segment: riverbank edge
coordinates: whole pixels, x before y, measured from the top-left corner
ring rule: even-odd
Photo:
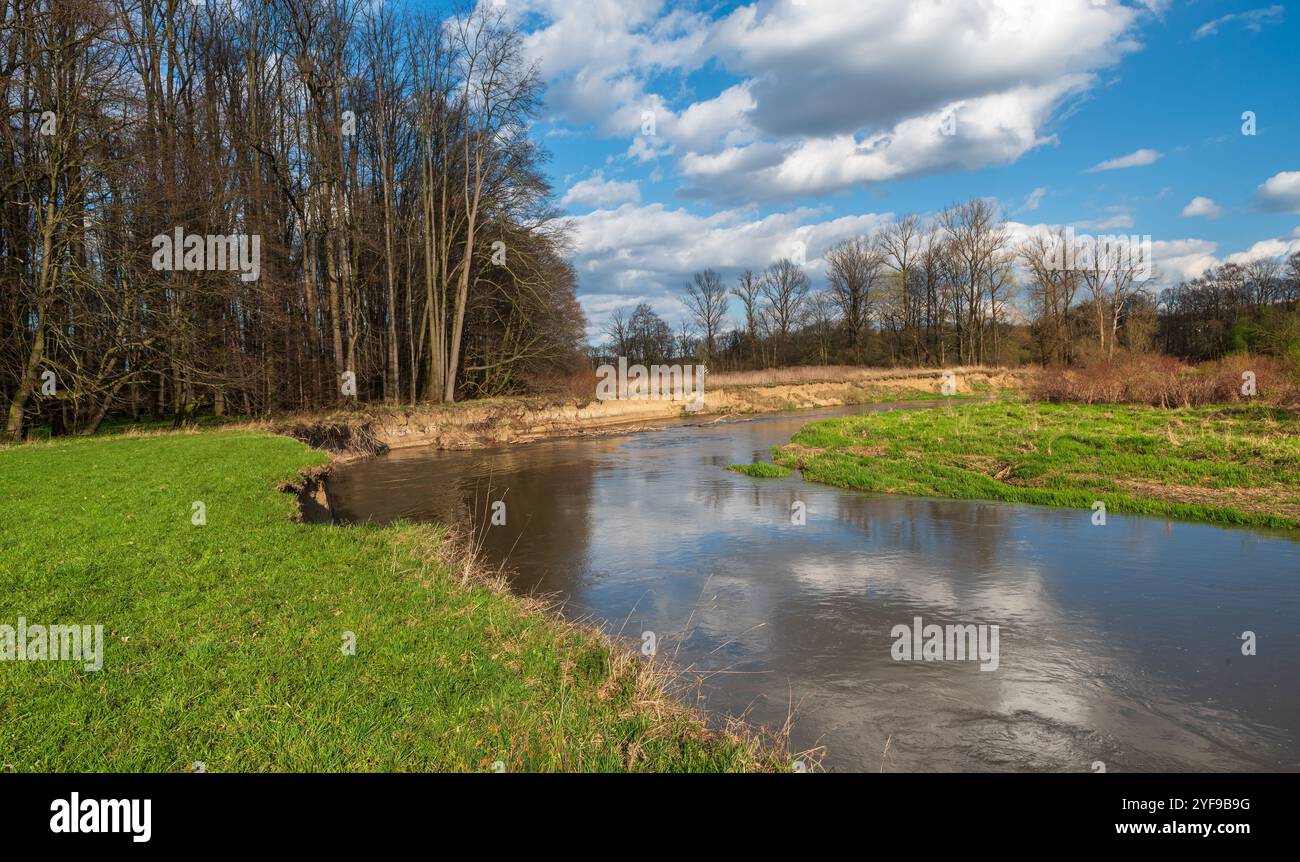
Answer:
[[[879,436],[831,448],[810,444],[843,420],[832,419],[804,425],[787,443],[772,448],[772,464],[797,471],[804,480],[836,487],[879,493],[966,500],[985,500],[1097,511],[1097,502],[1104,504],[1103,511],[1170,518],[1188,522],[1287,531],[1300,530],[1300,500],[1288,504],[1285,514],[1242,509],[1217,501],[1188,502],[1136,491],[1079,487],[1064,489],[1031,486],[1017,480],[1016,472],[1027,451],[1034,451],[1034,440],[1027,444],[1030,449],[1006,450],[982,459],[990,463],[991,474],[959,467],[962,476],[948,477],[941,484],[934,478],[884,479],[891,449],[905,439],[915,445],[924,443],[924,432],[910,427],[905,435],[878,428]],[[1241,405],[1207,405],[1203,408],[1165,408],[1128,404],[1096,404],[1026,402],[1014,406],[1031,411],[1066,409],[1085,412],[1141,411],[1168,419],[1173,426],[1189,411],[1210,410],[1229,412],[1242,409]],[[1140,487],[1142,478],[1132,475],[1109,477],[1122,487],[1126,482]],[[888,424],[890,418],[870,417],[877,425]],[[954,451],[956,447],[952,433],[945,433]],[[1171,429],[1169,435],[1171,450],[1177,450]],[[1243,491],[1239,488],[1227,488],[1227,493]],[[974,412],[965,414],[967,419],[975,418]],[[1268,491],[1251,487],[1252,493]]]
[[[683,701],[679,693],[692,688],[682,671],[656,656],[646,658],[634,645],[607,632],[600,623],[567,619],[558,600],[519,594],[510,589],[504,568],[493,570],[479,554],[471,537],[459,527],[442,531],[425,524],[410,523],[380,528],[400,549],[452,578],[461,587],[480,587],[516,605],[522,613],[537,617],[546,625],[576,635],[575,640],[598,643],[609,655],[609,680],[628,679],[637,696],[632,701],[655,729],[652,733],[687,736],[696,741],[737,749],[749,760],[747,771],[761,772],[820,771],[822,748],[794,753],[789,750],[790,719],[783,728],[760,727],[736,716],[710,714]],[[355,459],[355,453],[326,451],[327,463],[301,469],[297,479],[275,485],[275,490],[295,497],[294,521],[304,524],[334,522],[327,481],[336,465]]]
[[[425,446],[443,450],[473,449],[579,436],[606,436],[661,429],[678,420],[762,415],[808,409],[944,397],[943,383],[950,382],[950,392],[957,396],[1023,390],[1035,370],[974,367],[947,369],[865,370],[855,379],[724,385],[706,389],[703,408],[688,412],[682,401],[637,400],[579,401],[572,399],[521,396],[478,400],[448,405],[380,406],[297,415],[280,420],[248,424],[293,437],[345,460],[379,454],[389,450]]]

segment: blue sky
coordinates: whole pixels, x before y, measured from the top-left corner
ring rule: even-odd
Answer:
[[[820,254],[837,239],[869,233],[903,213],[929,214],[955,201],[977,196],[995,198],[1018,233],[1070,224],[1079,232],[1151,234],[1165,283],[1219,262],[1300,250],[1300,15],[1280,4],[1221,0],[779,0],[723,4],[634,0],[504,0],[506,13],[527,31],[527,49],[548,84],[547,105],[535,129],[553,156],[549,168],[558,199],[574,221],[580,296],[594,337],[612,309],[645,300],[672,322],[681,318],[680,287],[693,271],[712,265],[730,279],[742,268],[760,269],[802,242],[815,288],[822,284]],[[1256,135],[1241,134],[1245,111],[1255,112]],[[655,135],[642,134],[646,113],[654,118]]]

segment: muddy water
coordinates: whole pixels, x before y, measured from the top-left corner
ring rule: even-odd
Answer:
[[[814,411],[617,437],[564,440],[474,452],[401,451],[349,466],[331,480],[332,498],[344,520],[465,519],[489,524],[492,501],[505,501],[506,525],[486,527],[486,548],[495,559],[508,559],[518,591],[559,594],[571,617],[593,617],[637,643],[654,631],[660,650],[699,676],[689,695],[707,709],[780,727],[792,713],[794,747],[824,746],[831,770],[1094,770],[1099,760],[1107,771],[1300,770],[1300,542],[1281,534],[1110,514],[1105,526],[1093,526],[1089,511],[864,494],[789,479],[753,479],[722,469],[728,464],[761,459],[809,420],[895,406]],[[895,661],[893,627],[924,625],[999,625],[998,667],[985,672],[972,660]],[[1258,654],[1244,656],[1241,635],[1255,632]],[[804,504],[806,524],[791,523],[796,501]]]

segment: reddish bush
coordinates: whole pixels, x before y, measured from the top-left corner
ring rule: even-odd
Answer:
[[[1112,360],[1079,367],[1052,366],[1040,371],[1031,385],[1031,395],[1037,399],[1055,402],[1104,403],[1131,403],[1167,407],[1191,406],[1256,399],[1272,403],[1294,403],[1297,399],[1297,387],[1280,362],[1272,357],[1239,355],[1195,366],[1188,365],[1174,358],[1157,354],[1125,354]],[[1254,375],[1255,396],[1242,392],[1247,372]]]

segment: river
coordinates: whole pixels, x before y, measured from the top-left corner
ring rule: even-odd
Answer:
[[[922,405],[866,405],[696,424],[621,436],[574,438],[474,451],[401,450],[339,468],[329,482],[332,502],[342,521],[474,520],[490,559],[507,562],[516,591],[558,596],[570,618],[595,619],[636,647],[649,641],[693,682],[684,695],[713,714],[736,715],[775,728],[792,721],[792,749],[824,748],[823,768],[834,771],[1300,771],[1300,543],[1284,532],[1238,529],[1110,513],[1104,526],[1094,526],[1091,511],[861,493],[804,482],[798,477],[758,480],[723,469],[729,464],[763,459],[809,420]],[[900,660],[899,625],[914,627],[918,616],[923,625],[998,626],[997,659]],[[1255,655],[1242,654],[1245,632],[1254,633]]]

